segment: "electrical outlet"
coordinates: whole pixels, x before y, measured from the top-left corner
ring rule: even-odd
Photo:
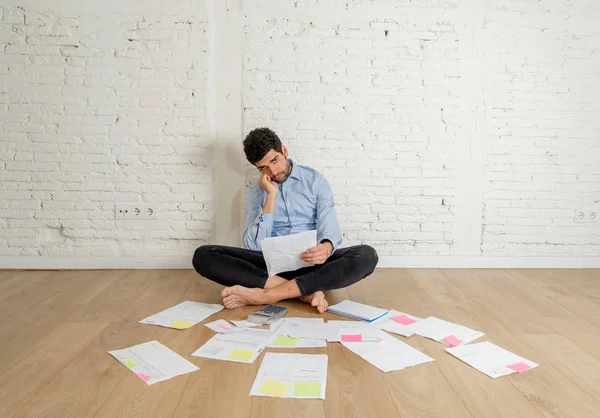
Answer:
[[[600,215],[600,207],[589,207],[585,208],[579,208],[574,210],[574,223],[597,223]]]
[[[137,219],[142,220],[157,219],[157,214],[153,204],[134,203],[115,203],[115,219],[128,220]]]

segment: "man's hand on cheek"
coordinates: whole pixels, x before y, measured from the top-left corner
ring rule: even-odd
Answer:
[[[300,254],[300,258],[304,261],[311,264],[323,264],[331,254],[333,250],[333,245],[329,242],[317,244],[317,245],[308,249],[304,252]]]

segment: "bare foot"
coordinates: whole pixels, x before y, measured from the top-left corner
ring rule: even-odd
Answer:
[[[221,293],[224,306],[229,309],[233,309],[237,307],[248,305],[257,305],[268,304],[269,302],[263,289],[257,288],[248,288],[238,285],[225,288]]]
[[[318,291],[310,295],[298,297],[302,302],[309,303],[313,306],[317,307],[318,313],[324,313],[328,307],[328,303],[323,292],[322,291]]]

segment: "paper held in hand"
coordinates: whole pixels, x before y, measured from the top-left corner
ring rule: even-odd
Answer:
[[[314,230],[285,236],[266,238],[261,241],[262,252],[267,266],[269,277],[273,276],[279,273],[289,271],[294,271],[304,267],[314,266],[300,259],[300,254],[310,248],[316,246],[317,242],[317,231]]]

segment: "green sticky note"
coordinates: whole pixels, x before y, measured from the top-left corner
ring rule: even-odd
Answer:
[[[184,320],[177,320],[168,325],[172,328],[181,329],[185,329],[189,328],[194,325],[195,325],[195,323],[190,321]]]
[[[269,395],[275,397],[280,397],[284,395],[291,387],[289,384],[273,380],[269,380],[269,381],[259,388],[258,392]]]
[[[295,347],[298,341],[298,338],[295,338],[287,336],[280,335],[279,337],[278,335],[274,342],[274,345],[284,347]]]
[[[243,361],[248,362],[256,353],[256,351],[249,350],[243,349],[235,349],[226,357],[231,360]]]
[[[294,389],[293,396],[302,396],[321,397],[321,382],[298,382],[294,384]]]
[[[127,359],[123,361],[123,364],[127,367],[131,369],[136,367],[136,365],[133,360],[129,359]]]

